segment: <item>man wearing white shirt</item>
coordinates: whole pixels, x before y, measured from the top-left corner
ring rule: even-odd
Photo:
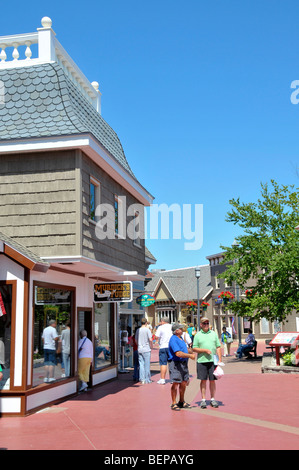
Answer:
[[[56,330],[56,320],[49,320],[49,326],[44,329],[42,336],[43,345],[44,349],[44,360],[46,376],[44,379],[44,382],[51,382],[55,381],[54,374],[54,368],[56,364],[56,342],[58,339],[58,334]]]
[[[161,379],[156,383],[161,384],[165,384],[165,379],[167,371],[168,357],[168,349],[169,341],[172,335],[172,328],[168,317],[163,317],[161,320],[161,324],[157,330],[155,335],[158,339],[159,343],[159,357],[160,371]]]

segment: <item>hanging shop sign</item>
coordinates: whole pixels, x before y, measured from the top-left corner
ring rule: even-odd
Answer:
[[[98,303],[98,302],[102,303],[111,302],[131,302],[133,297],[132,282],[130,281],[126,281],[122,282],[100,283],[94,284],[94,302]]]
[[[148,294],[144,294],[136,298],[136,303],[142,306],[143,307],[147,307],[155,303],[156,299],[152,295]]]

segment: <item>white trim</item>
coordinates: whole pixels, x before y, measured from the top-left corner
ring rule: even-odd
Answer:
[[[21,140],[3,141],[0,144],[0,154],[5,153],[19,153],[68,149],[81,149],[85,153],[99,166],[124,188],[128,190],[139,201],[146,206],[152,205],[154,197],[143,188],[139,182],[128,173],[115,158],[110,155],[97,141],[91,134],[40,138],[35,138],[28,140]]]
[[[91,277],[103,277],[108,276],[110,280],[115,279],[115,280],[124,279],[124,277],[128,280],[144,280],[145,276],[137,273],[137,271],[125,271],[118,267],[111,265],[79,255],[76,256],[44,257],[42,259],[48,262],[52,266],[71,271],[73,273],[84,274],[86,278]]]

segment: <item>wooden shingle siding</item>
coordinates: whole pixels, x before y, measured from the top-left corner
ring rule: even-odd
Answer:
[[[101,198],[101,203],[109,204],[114,208],[114,195],[121,196],[126,196],[126,203],[127,201],[126,212],[129,205],[137,202],[133,196],[129,193],[98,166],[93,163],[88,157],[82,154],[82,255],[94,259],[116,266],[118,266],[126,270],[136,270],[141,274],[145,274],[144,240],[141,240],[141,247],[137,249],[132,240],[128,238],[124,240],[116,239],[109,239],[99,240],[96,236],[96,224],[89,219],[89,205],[90,177],[95,178],[100,184]]]
[[[39,153],[17,156],[1,156],[0,165],[0,225],[7,235],[35,251],[40,256],[56,256],[60,254],[75,254],[76,240],[76,186],[75,153],[71,151],[63,152]]]

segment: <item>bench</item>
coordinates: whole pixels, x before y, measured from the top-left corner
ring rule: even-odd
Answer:
[[[245,356],[249,359],[255,357],[253,358],[257,358],[257,342],[256,339],[253,345],[250,350],[248,350],[244,352]],[[253,356],[250,354],[253,353]]]
[[[266,341],[265,339],[266,349],[271,349],[272,354],[273,352],[273,351],[275,348],[271,345],[268,344],[271,342],[271,339],[267,339]]]

